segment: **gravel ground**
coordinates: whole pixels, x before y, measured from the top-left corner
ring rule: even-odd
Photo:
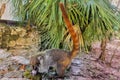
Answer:
[[[74,59],[73,60],[71,66],[71,67],[68,73],[69,75],[69,77],[64,79],[56,79],[59,80],[120,80],[120,45],[120,40],[112,40],[107,43],[106,50],[106,58],[104,62],[99,60],[97,60],[98,56],[99,56],[101,51],[100,46],[100,42],[95,42],[92,46],[92,51],[88,54],[81,53],[81,54]],[[26,78],[25,78],[23,74],[24,74],[25,70],[23,70],[20,68],[22,64],[26,65],[27,66],[26,69],[28,69],[30,68],[29,63],[29,58],[32,53],[35,53],[33,49],[31,54],[31,50],[25,50],[27,49],[21,50],[12,50],[8,51],[4,49],[0,49],[0,80],[31,80]]]

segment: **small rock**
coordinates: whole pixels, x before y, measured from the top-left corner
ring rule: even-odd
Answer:
[[[16,44],[19,45],[25,45],[26,43],[26,42],[25,38],[19,38],[16,40]]]
[[[8,65],[0,65],[0,70],[3,70],[6,69],[4,70],[8,69]]]
[[[28,50],[22,49],[12,49],[8,51],[12,53],[12,55],[17,56],[24,56],[29,53]]]
[[[21,56],[15,56],[11,57],[11,60],[14,60],[21,64],[23,64],[27,65],[31,62],[29,60]]]
[[[10,41],[8,45],[10,47],[15,47],[16,43],[15,41]]]
[[[80,75],[81,72],[80,67],[75,66],[71,66],[71,71],[72,75],[78,75],[76,76]]]
[[[0,50],[0,54],[5,53],[5,50],[1,49]]]
[[[26,44],[24,45],[30,45],[34,43],[32,40],[32,38],[26,38]]]
[[[14,63],[10,60],[9,59],[2,61],[0,64],[0,70],[8,70],[9,66],[13,64]]]
[[[23,72],[21,71],[12,71],[7,73],[3,76],[6,78],[22,78],[22,76]]]
[[[6,50],[0,49],[0,59],[2,59],[6,58],[11,55],[11,53],[4,51]]]
[[[72,60],[72,64],[81,65],[81,61],[78,57],[78,59],[76,58]]]
[[[18,33],[14,30],[16,29],[11,29],[11,35],[17,35]]]

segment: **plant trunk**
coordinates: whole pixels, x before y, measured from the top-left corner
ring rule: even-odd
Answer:
[[[101,61],[105,61],[106,53],[105,52],[106,48],[107,38],[104,38],[101,43],[101,53],[98,59],[103,60]]]

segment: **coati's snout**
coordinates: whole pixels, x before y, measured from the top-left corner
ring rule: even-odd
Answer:
[[[32,70],[31,73],[33,76],[37,75],[38,73],[38,71],[36,70]]]
[[[38,65],[32,65],[31,75],[32,74],[34,76],[38,74],[39,72],[38,73],[39,69],[38,71]]]
[[[37,56],[39,55],[31,57],[30,62],[30,63],[32,66],[32,72],[31,70],[32,75],[37,75],[39,73],[43,73],[48,72],[47,67],[44,65],[46,65],[44,60],[44,56],[41,55]]]
[[[31,70],[31,74],[34,76],[37,75],[39,70],[38,69],[39,61],[37,57],[38,56],[32,56],[30,59]]]

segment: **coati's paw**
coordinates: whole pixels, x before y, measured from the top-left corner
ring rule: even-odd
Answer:
[[[53,79],[60,79],[65,80],[63,79],[67,80],[65,79],[70,79],[70,75],[66,74],[62,76],[57,75],[53,76],[52,80]]]

